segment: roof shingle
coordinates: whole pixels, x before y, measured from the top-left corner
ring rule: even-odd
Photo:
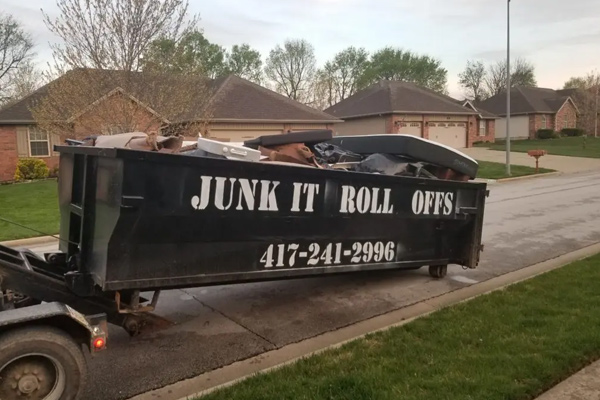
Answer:
[[[209,81],[210,95],[210,121],[254,121],[313,122],[323,123],[328,122],[341,122],[340,120],[323,112],[305,105],[239,77],[232,75]],[[117,87],[126,86],[122,89],[144,103],[152,103],[151,97],[144,94],[144,81],[145,77],[143,73],[130,73],[124,80],[124,72],[116,71],[84,70],[84,74],[92,74],[101,84],[106,86],[104,92],[108,93]],[[9,105],[0,110],[0,124],[15,124],[34,123],[34,119],[30,110],[31,105],[46,96],[52,84],[58,80],[49,83],[28,96],[15,103]],[[175,116],[171,115],[162,115],[172,121],[179,122],[198,121],[197,108],[189,107],[195,111]],[[160,105],[146,104],[151,108],[161,114]],[[207,96],[206,90],[198,90],[198,96]],[[68,75],[77,71],[71,71],[57,79],[64,79]],[[197,104],[205,103],[204,99],[198,98]]]
[[[358,92],[325,110],[325,112],[339,118],[350,118],[364,116],[397,113],[432,114],[459,114],[472,115],[477,113],[471,109],[465,108],[454,99],[450,97],[416,85],[408,82],[383,80],[370,86],[363,90]]]
[[[541,113],[552,114],[558,112],[562,106],[570,97],[563,92],[551,89],[530,87],[517,86],[512,88],[510,93],[511,101],[511,105],[510,110],[512,115]],[[493,96],[485,101],[474,104],[477,108],[481,107],[500,116],[506,116],[506,92]]]

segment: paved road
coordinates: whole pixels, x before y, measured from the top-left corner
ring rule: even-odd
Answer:
[[[395,271],[255,284],[248,284],[166,292],[159,304],[158,313],[179,323],[164,331],[132,339],[119,329],[114,329],[110,341],[110,350],[91,362],[90,399],[123,399],[148,390],[160,387],[245,358],[423,300],[462,287],[530,265],[600,241],[600,172],[568,176],[562,175],[491,185],[486,211],[484,233],[485,250],[480,267],[476,270],[465,271],[456,266],[450,267],[448,277],[442,281],[429,278],[426,269],[415,271]]]

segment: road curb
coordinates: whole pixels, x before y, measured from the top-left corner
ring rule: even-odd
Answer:
[[[370,333],[385,330],[405,324],[433,312],[477,297],[494,291],[501,290],[511,285],[534,277],[561,267],[572,262],[600,253],[600,242],[592,245],[476,284],[452,291],[430,299],[329,332],[258,355],[161,388],[134,396],[128,400],[189,400],[205,395],[217,389],[229,386],[256,374],[270,371],[304,358],[361,338]]]
[[[496,183],[502,183],[521,180],[538,178],[550,176],[563,174],[563,173],[559,171],[555,171],[553,172],[543,173],[528,175],[516,177],[504,178],[496,180]]]
[[[47,244],[54,243],[60,240],[52,236],[40,236],[36,237],[21,239],[0,242],[1,245],[11,247],[20,247],[36,245],[44,244],[49,243]]]

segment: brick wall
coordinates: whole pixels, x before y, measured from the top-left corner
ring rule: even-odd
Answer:
[[[160,120],[147,110],[138,106],[128,111],[128,105],[122,103],[131,101],[118,96],[114,96],[109,99],[105,100],[102,104],[90,109],[89,111],[78,117],[73,126],[74,131],[73,136],[76,138],[82,138],[91,135],[103,134],[103,130],[112,123],[116,123],[125,117],[113,119],[110,115],[112,110],[117,115],[122,114],[121,110],[125,109],[125,115],[129,115],[130,111],[136,113],[130,118],[135,121],[135,129],[147,133],[154,130],[157,131],[161,124]]]
[[[18,157],[17,148],[16,126],[0,126],[0,181],[8,181],[13,180]]]
[[[474,117],[469,117],[469,124],[468,147],[471,147],[474,143],[483,142],[495,142],[495,120],[493,119],[484,120],[486,127],[486,133],[484,136],[480,136],[479,125],[481,119]],[[471,126],[471,121],[473,123]]]
[[[534,114],[529,116],[529,138],[534,139],[537,131],[540,129],[555,129],[555,120],[554,115],[550,114]],[[545,127],[544,126],[544,116],[546,120]]]
[[[479,130],[478,119],[474,116],[470,116],[468,117],[467,128],[467,147],[472,147],[473,143],[477,140],[479,132]]]
[[[571,102],[566,102],[556,115],[554,123],[554,128],[556,131],[560,131],[564,128],[576,128],[577,117],[576,110]]]

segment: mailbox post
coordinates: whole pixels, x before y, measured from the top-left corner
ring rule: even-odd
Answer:
[[[547,151],[545,150],[529,150],[528,153],[528,155],[535,158],[536,162],[536,174],[538,173],[539,169],[539,158],[547,154]]]

